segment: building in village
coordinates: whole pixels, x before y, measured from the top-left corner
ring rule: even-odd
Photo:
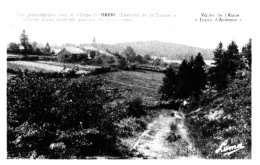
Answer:
[[[58,61],[69,62],[72,60],[76,60],[76,61],[80,59],[91,59],[95,58],[99,56],[105,56],[114,58],[114,55],[111,54],[105,51],[98,49],[98,45],[97,45],[95,37],[94,36],[92,44],[88,46],[82,46],[78,47],[74,46],[66,47],[62,49],[57,53],[54,54],[57,54]]]
[[[70,62],[70,60],[74,60],[75,59],[80,58],[80,56],[88,56],[88,54],[83,50],[77,47],[72,47],[72,46],[70,47],[66,47],[62,49],[61,50],[57,55],[58,60],[61,61],[66,62]]]
[[[58,48],[55,48],[50,51],[53,52],[53,55],[57,56],[58,54],[62,49]]]

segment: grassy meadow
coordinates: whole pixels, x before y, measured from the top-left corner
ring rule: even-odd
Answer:
[[[159,97],[158,91],[160,86],[161,85],[164,74],[162,73],[147,71],[120,71],[118,72],[110,72],[100,75],[100,76],[106,80],[107,80],[107,83],[109,86],[125,90],[127,91],[126,94],[127,97],[139,97],[143,99],[144,103],[144,104],[152,106],[152,105],[156,105],[158,103]]]

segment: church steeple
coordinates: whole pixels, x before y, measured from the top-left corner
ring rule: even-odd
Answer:
[[[96,40],[94,35],[93,39],[92,44],[93,47],[97,48],[97,45]]]

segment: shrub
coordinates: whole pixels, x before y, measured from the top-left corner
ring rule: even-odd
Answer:
[[[141,116],[146,114],[146,113],[143,103],[142,99],[138,97],[137,97],[133,99],[128,101],[126,104],[128,107],[127,106],[127,111],[129,116],[137,117],[137,118],[141,117]]]
[[[63,72],[64,77],[69,78],[76,77],[76,72],[79,70],[78,67],[74,67],[68,71],[64,73]],[[64,69],[66,69],[65,67]]]
[[[112,71],[110,70],[112,69],[108,66],[104,67],[104,66],[100,68],[97,68],[91,72],[92,75],[96,75],[108,72]]]
[[[170,127],[171,131],[171,132],[175,133],[177,131],[177,127],[176,123],[172,123]]]
[[[144,131],[146,128],[146,121],[145,123],[142,119],[138,119],[133,117],[127,117],[129,118],[125,118],[120,121],[117,125],[117,131],[118,135],[122,136],[123,137],[132,136],[136,134],[138,132]]]
[[[178,133],[177,130],[178,130],[177,127],[177,125],[174,121],[172,124],[171,122],[170,129],[171,131],[170,132],[166,138],[170,143],[174,142],[182,138],[181,137]]]
[[[117,109],[109,107],[109,103],[113,101],[113,91],[108,91],[104,88],[102,80],[94,77],[89,77],[83,81],[75,82],[71,82],[67,79],[49,79],[45,76],[41,77],[34,73],[22,72],[15,77],[9,78],[7,86],[7,126],[8,143],[7,148],[9,157],[18,157],[29,158],[31,152],[35,152],[39,155],[43,155],[52,158],[59,158],[70,155],[78,156],[91,154],[107,154],[116,152],[107,152],[115,149],[116,137],[116,128],[113,122],[117,115]],[[50,145],[54,143],[61,143],[66,146],[65,150],[51,150]],[[89,132],[89,130],[94,130],[94,133]],[[66,139],[64,136],[68,136]],[[87,145],[94,144],[91,146]]]

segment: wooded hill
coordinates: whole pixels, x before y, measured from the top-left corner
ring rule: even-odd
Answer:
[[[104,50],[108,50],[112,52],[118,52],[120,53],[124,51],[124,50],[127,46],[131,46],[137,54],[139,54],[143,56],[147,54],[151,55],[149,56],[165,57],[171,60],[179,60],[188,59],[191,55],[195,56],[196,55],[200,52],[205,60],[212,60],[213,56],[213,50],[189,46],[180,44],[170,43],[158,41],[142,41],[138,42],[128,42],[112,44],[105,44],[99,43],[97,44],[98,48]],[[89,44],[83,44],[80,46],[87,46],[91,44]]]

